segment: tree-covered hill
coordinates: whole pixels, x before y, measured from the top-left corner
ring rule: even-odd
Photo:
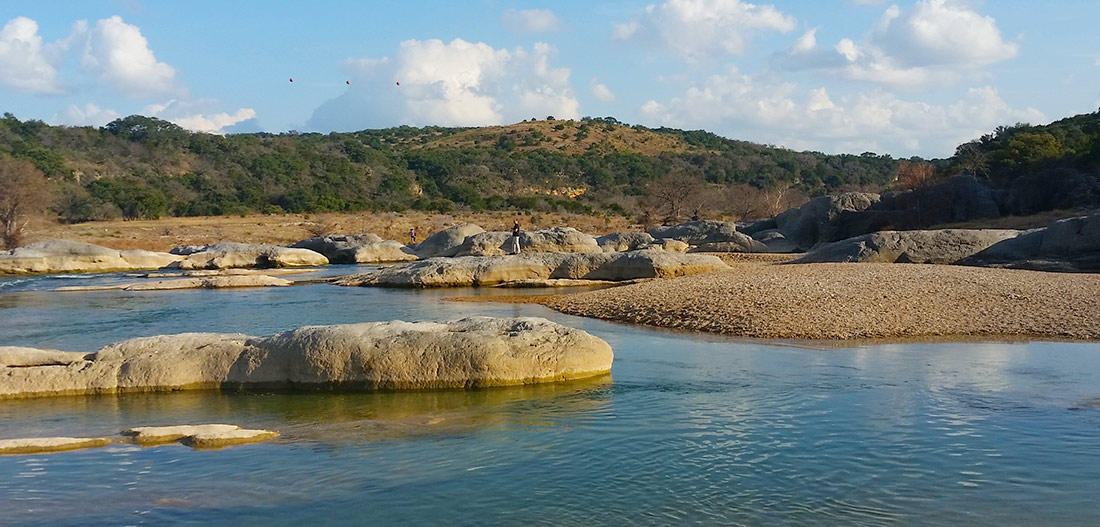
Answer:
[[[708,132],[628,126],[612,118],[587,118],[580,120],[535,119],[509,126],[478,128],[406,127],[331,134],[304,133],[215,135],[189,132],[169,122],[142,116],[123,117],[101,128],[52,126],[34,120],[22,121],[9,113],[0,120],[0,154],[29,161],[49,178],[56,198],[55,210],[65,222],[120,216],[130,218],[270,212],[302,212],[418,209],[447,211],[457,209],[611,210],[621,212],[654,181],[667,174],[716,186],[747,185],[760,189],[782,186],[814,195],[849,187],[883,185],[892,178],[898,162],[887,155],[834,155],[794,151],[722,138]]]

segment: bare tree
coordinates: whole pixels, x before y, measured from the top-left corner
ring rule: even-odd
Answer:
[[[667,223],[676,223],[688,215],[695,216],[707,208],[713,193],[708,191],[707,185],[701,180],[693,175],[680,172],[670,172],[648,184],[646,188],[646,197],[643,207],[648,206]]]
[[[6,249],[15,248],[21,244],[30,217],[43,211],[46,207],[49,198],[44,175],[29,162],[3,156],[0,160],[0,230],[0,241]]]

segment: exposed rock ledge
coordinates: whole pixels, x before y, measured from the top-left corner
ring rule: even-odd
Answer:
[[[120,443],[135,443],[142,446],[152,446],[174,442],[178,442],[196,448],[218,448],[235,445],[265,441],[279,436],[278,432],[267,430],[248,430],[235,425],[217,424],[208,425],[185,425],[154,427],[141,427],[124,430],[120,436],[112,437],[48,437],[9,439],[0,440],[0,455],[13,455],[57,452],[89,448],[95,448]]]
[[[370,272],[342,277],[332,282],[338,285],[353,286],[427,287],[441,287],[482,286],[522,280],[573,279],[619,281],[646,278],[667,278],[729,269],[727,265],[715,256],[707,255],[674,253],[660,250],[644,250],[618,253],[539,253],[489,257],[474,257],[436,258],[405,264],[400,264]]]
[[[53,290],[65,292],[111,290],[136,291],[155,291],[189,289],[213,289],[267,287],[285,287],[293,284],[292,280],[263,275],[231,275],[227,276],[220,276],[158,280],[146,282],[136,282],[105,286],[64,286]]]
[[[8,251],[0,251],[0,274],[58,273],[73,272],[89,272],[155,269],[173,264],[183,258],[182,256],[141,250],[117,250],[92,244],[62,240],[51,240],[25,246]]]
[[[584,378],[609,372],[614,354],[608,344],[597,337],[539,318],[500,318],[474,317],[445,323],[397,321],[326,326],[311,326],[266,337],[252,337],[241,334],[194,333],[138,338],[109,345],[92,354],[0,347],[0,357],[10,357],[0,369],[0,399],[54,395],[162,391],[225,387],[337,387],[349,389],[403,389],[469,387],[526,384]]]

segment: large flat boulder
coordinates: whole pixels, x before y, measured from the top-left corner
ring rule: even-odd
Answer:
[[[266,244],[219,243],[204,247],[202,251],[187,254],[170,267],[188,270],[198,269],[250,268],[295,267],[328,265],[329,261],[324,255],[312,250],[300,248],[291,248]]]
[[[412,251],[422,259],[445,255],[449,252],[454,251],[465,242],[468,237],[486,232],[483,228],[475,224],[469,223],[455,225],[431,235],[422,242],[410,247]]]
[[[1014,238],[1004,240],[960,261],[963,265],[987,266],[1052,271],[1089,272],[1100,272],[1100,214],[1056,220],[1044,228],[1026,231]]]
[[[555,227],[548,229],[522,232],[520,236],[521,252],[546,253],[598,253],[603,251],[594,237],[569,227]],[[510,254],[511,249],[511,232],[490,231],[468,236],[462,244],[440,254],[440,256],[494,256]]]
[[[183,256],[140,250],[118,250],[87,243],[64,240],[50,240],[0,252],[0,274],[87,272],[157,269],[177,262]]]
[[[1003,241],[1017,237],[1021,232],[1013,230],[974,229],[946,229],[922,231],[885,231],[867,234],[831,243],[820,245],[792,263],[847,262],[868,262],[953,264]]]
[[[530,253],[493,257],[472,257],[438,258],[391,266],[387,268],[337,279],[332,283],[347,286],[420,287],[449,287],[484,286],[523,280],[567,279],[623,281],[646,278],[667,278],[729,269],[719,258],[710,255],[684,254],[659,250],[643,250],[618,253]]]
[[[342,235],[308,238],[290,245],[290,248],[308,249],[324,255],[332,263],[340,264],[349,263],[375,263],[405,261],[412,261],[418,259],[417,255],[409,248],[399,242],[392,240],[384,240],[376,235],[368,233],[356,235]]]
[[[656,239],[672,239],[684,242],[691,246],[690,252],[767,252],[767,246],[738,231],[736,223],[710,220],[693,220],[676,225],[656,227],[647,232]]]
[[[382,322],[326,326],[310,326],[266,337],[252,337],[240,334],[193,333],[137,338],[109,345],[83,360],[56,365],[0,367],[0,399],[54,395],[157,391],[227,387],[308,388],[386,389],[452,388],[526,384],[567,380],[595,376],[610,371],[613,355],[609,344],[591,335],[539,318],[501,318],[473,317],[450,322]]]

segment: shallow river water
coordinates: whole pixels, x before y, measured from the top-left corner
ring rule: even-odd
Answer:
[[[312,285],[252,290],[60,293],[49,290],[62,285],[105,284],[124,280],[123,275],[77,275],[0,280],[0,344],[86,351],[129,337],[192,331],[233,332],[264,335],[305,325],[384,320],[446,320],[471,315],[542,316],[607,339],[616,353],[612,375],[588,381],[516,388],[374,393],[240,393],[202,392],[0,401],[0,439],[54,435],[113,435],[127,427],[192,423],[229,423],[281,431],[274,442],[199,452],[179,445],[144,448],[126,445],[56,454],[0,457],[0,525],[688,525],[989,525],[1096,525],[1100,517],[1100,344],[1032,342],[830,344],[752,341],[643,328],[565,316],[538,306],[441,301],[445,296],[501,294],[495,290],[410,291]],[[330,266],[320,274],[346,274],[355,268]]]

